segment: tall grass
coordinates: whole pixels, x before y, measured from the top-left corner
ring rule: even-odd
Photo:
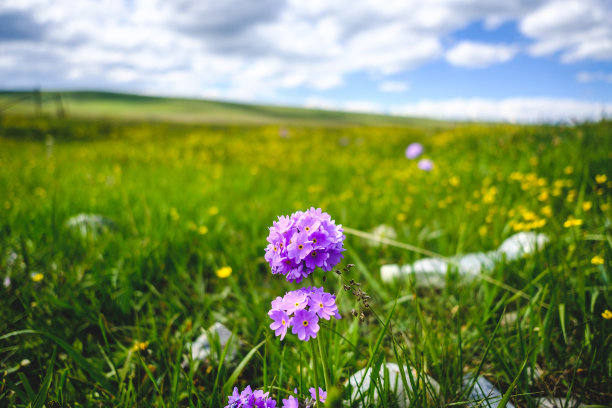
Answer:
[[[0,271],[11,280],[8,287],[0,286],[0,373],[0,402],[9,407],[57,403],[63,406],[223,406],[233,386],[267,387],[279,401],[295,388],[305,394],[313,382],[309,356],[293,335],[280,342],[268,328],[270,300],[294,287],[272,276],[263,257],[267,228],[277,216],[312,206],[324,208],[339,223],[362,232],[384,223],[397,229],[398,241],[444,255],[492,250],[513,233],[530,229],[547,234],[552,240],[542,251],[515,262],[500,262],[486,279],[466,280],[451,268],[442,288],[424,287],[410,278],[384,284],[377,271],[385,263],[410,263],[424,256],[393,245],[370,246],[364,238],[347,234],[345,261],[358,265],[343,276],[359,282],[372,299],[361,323],[350,314],[360,306],[337,274],[317,275],[311,283],[336,292],[343,320],[324,325],[319,335],[324,347],[337,400],[357,404],[346,384],[351,373],[368,366],[376,373],[385,361],[410,366],[400,375],[403,386],[411,389],[412,406],[463,405],[470,394],[462,379],[466,375],[487,377],[516,405],[534,407],[541,396],[572,397],[591,404],[606,404],[612,399],[612,322],[601,315],[612,306],[610,295],[612,142],[610,122],[569,126],[464,125],[448,130],[402,127],[290,127],[288,139],[274,126],[195,125],[4,116],[0,128]],[[192,341],[214,322],[223,322],[234,334],[230,345],[213,344],[210,361],[192,361],[190,350]],[[111,222],[107,228],[84,236],[66,226],[66,220],[79,213],[101,214]],[[374,399],[390,387],[384,376],[359,394],[365,406],[396,406],[391,394]],[[406,146],[415,140],[423,143],[436,168],[426,173],[402,155]],[[219,278],[215,272],[226,265],[233,269],[229,278]],[[565,226],[567,219],[580,219],[581,225]],[[232,359],[231,347],[239,347]]]

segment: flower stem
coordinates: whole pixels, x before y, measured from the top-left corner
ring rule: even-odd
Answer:
[[[319,353],[323,367],[324,378],[325,386],[325,390],[328,391],[331,389],[331,383],[329,375],[329,369],[326,358],[323,351],[323,347],[319,337],[316,338],[318,344],[319,352]]]
[[[314,380],[314,384],[316,399],[317,406],[318,406],[319,398],[318,375],[317,370],[316,359],[316,355],[314,345],[314,341],[309,341],[311,348],[313,366]]]

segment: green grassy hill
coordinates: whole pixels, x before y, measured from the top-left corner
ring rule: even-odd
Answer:
[[[270,106],[184,98],[171,98],[91,91],[79,91],[75,92],[42,92],[39,97],[35,92],[0,92],[0,114],[28,114],[63,115],[82,117],[104,117],[123,118],[129,120],[144,120],[204,123],[277,124],[341,125],[398,126],[411,126],[428,127],[449,126],[451,123],[426,119],[384,115],[275,106]]]

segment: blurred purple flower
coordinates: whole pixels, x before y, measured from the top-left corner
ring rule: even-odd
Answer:
[[[434,166],[434,162],[429,159],[421,159],[418,163],[419,170],[420,169],[425,171],[429,171],[433,170]]]
[[[269,393],[265,393],[261,390],[252,391],[251,387],[247,386],[241,393],[238,392],[238,388],[234,387],[232,395],[228,396],[228,404],[224,408],[276,408],[276,401],[269,397],[268,398]]]
[[[408,159],[415,159],[421,155],[423,153],[424,149],[422,144],[418,143],[411,143],[406,149],[405,154]]]
[[[325,403],[327,394],[320,386],[319,389],[319,396],[320,402],[321,402]],[[314,387],[311,387],[309,390],[314,401],[315,399],[316,401],[316,391]]]
[[[288,399],[283,399],[282,401],[283,405],[282,408],[299,408],[299,400],[293,396],[289,396]]]

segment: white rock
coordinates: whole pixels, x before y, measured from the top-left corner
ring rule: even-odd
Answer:
[[[502,393],[490,382],[484,376],[479,376],[469,394],[468,399],[469,399],[468,406],[473,407],[484,407],[497,408],[502,398]],[[472,376],[466,375],[463,379],[463,383],[466,387],[472,384]],[[508,402],[506,406],[508,408],[515,408],[512,403]]]
[[[468,275],[470,274],[475,275],[480,273],[483,271],[489,271],[494,269],[497,256],[495,252],[486,253],[478,252],[476,253],[470,253],[454,259],[458,267],[459,273]]]
[[[366,241],[368,245],[373,247],[377,247],[382,245],[381,238],[392,239],[397,239],[397,234],[393,227],[383,224],[381,224],[373,229],[371,232],[375,239],[369,239]]]
[[[191,345],[192,353],[192,359],[202,361],[207,360],[211,352],[211,339],[215,337],[218,339],[221,350],[223,349],[230,338],[232,334],[230,330],[222,324],[217,322],[206,331],[199,336]],[[235,356],[236,350],[236,345],[230,345],[227,356],[230,360]]]
[[[506,239],[500,246],[497,251],[501,257],[503,253],[508,261],[516,260],[526,255],[533,253],[542,248],[549,242],[549,238],[545,234],[530,232],[520,232]]]
[[[568,401],[564,398],[559,398],[555,397],[549,398],[548,397],[544,398],[538,399],[537,406],[541,408],[577,408],[585,406],[585,405],[579,403],[574,399],[570,397]]]
[[[394,394],[397,399],[397,407],[401,408],[405,408],[410,405],[409,394],[413,389],[406,391],[404,388],[399,366],[394,363],[385,363],[380,368],[378,377],[383,384],[387,375],[388,377],[388,389]],[[372,369],[362,369],[350,377],[348,381],[348,385],[351,391],[351,397],[353,401],[359,401],[360,396],[367,395],[370,388]],[[436,396],[439,392],[439,384],[429,376],[425,378],[421,378],[421,384],[427,387],[427,392],[430,397],[432,392]],[[417,373],[413,368],[405,367],[405,371],[407,376],[409,375],[407,371],[408,369],[412,370],[413,376],[416,378]],[[379,399],[378,390],[374,390],[374,404]],[[360,401],[350,406],[354,407],[362,407],[364,406]],[[410,381],[407,377],[408,384],[410,388]]]
[[[389,282],[401,276],[401,271],[399,265],[395,264],[390,264],[386,265],[382,265],[380,269],[381,279],[385,282]]]
[[[506,261],[513,261],[532,253],[544,247],[550,239],[544,234],[538,234],[531,232],[520,232],[510,237],[503,242],[497,251],[468,253],[450,258],[448,262],[438,258],[423,258],[410,265],[399,266],[394,264],[381,266],[381,279],[386,282],[401,277],[413,275],[417,285],[425,285],[437,287],[443,287],[445,283],[445,276],[449,266],[456,267],[459,274],[465,277],[473,277],[481,273],[493,270],[495,266],[505,256]]]
[[[68,219],[65,224],[68,229],[79,233],[82,237],[93,236],[94,238],[101,234],[114,228],[114,222],[103,216],[95,214],[90,214],[80,213]]]

